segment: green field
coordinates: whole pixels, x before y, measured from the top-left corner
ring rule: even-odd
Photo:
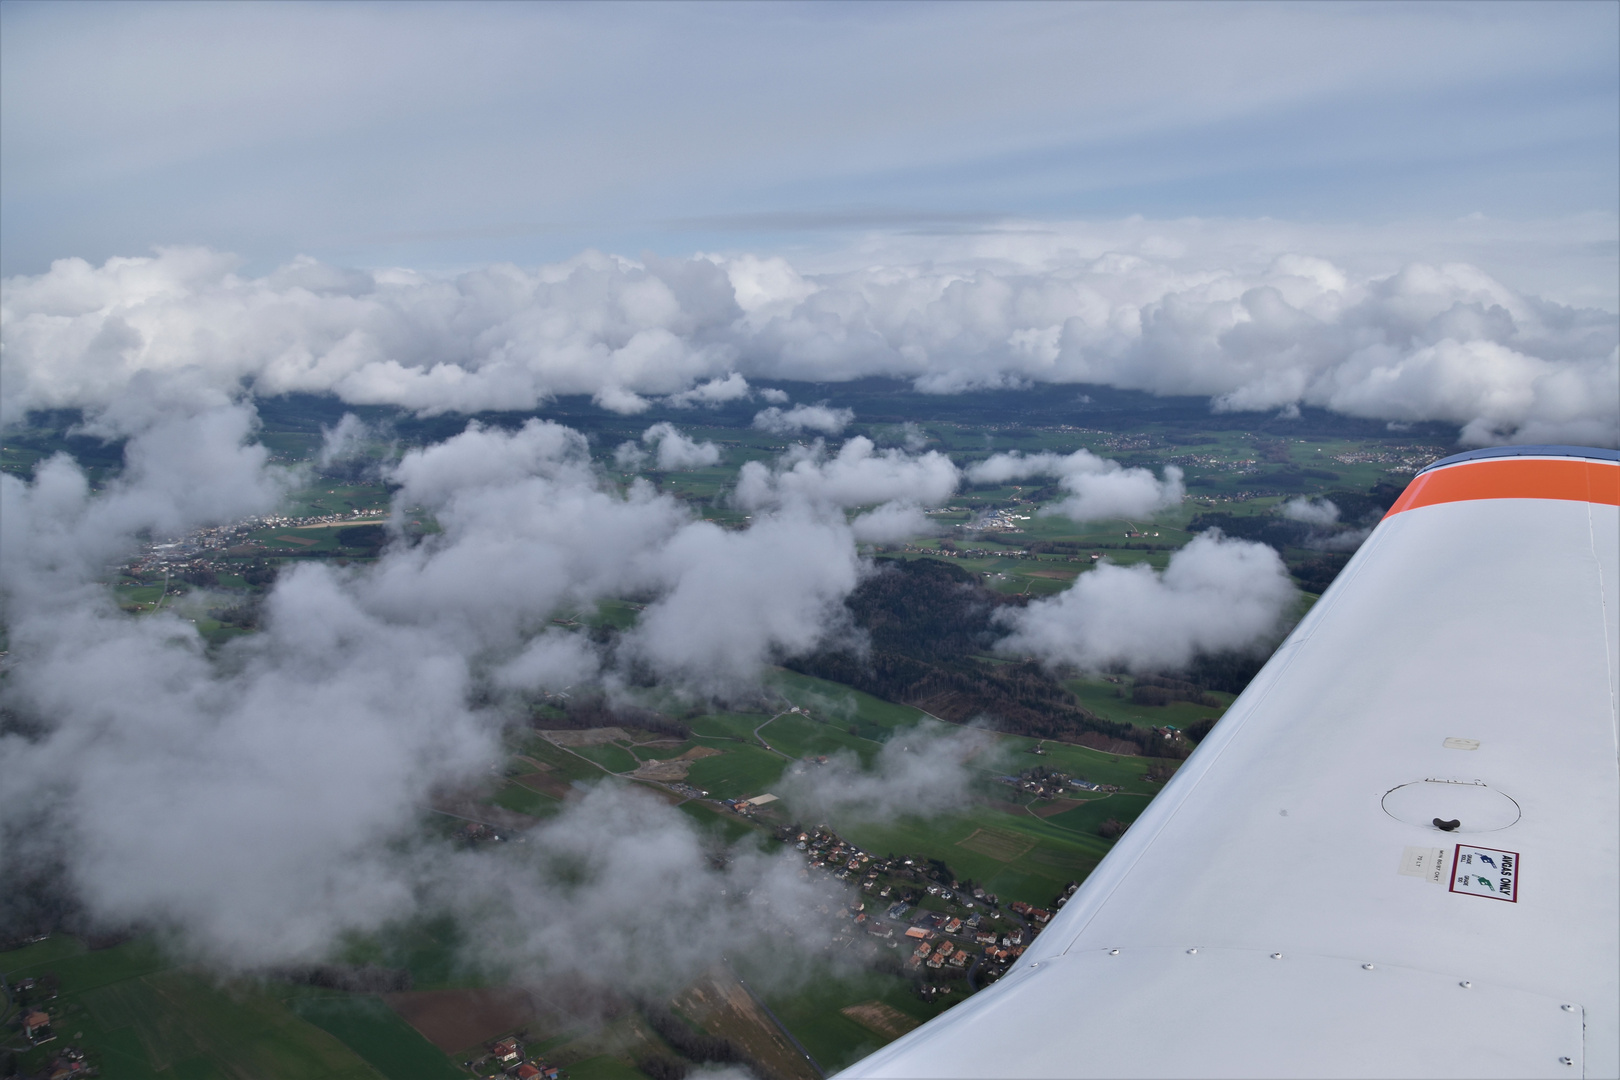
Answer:
[[[753,730],[770,718],[770,714],[717,712],[694,717],[688,723],[700,741],[712,746],[716,741],[754,741]]]
[[[926,714],[915,708],[889,702],[846,686],[784,669],[774,669],[768,676],[768,684],[795,705],[810,710],[812,717],[846,729],[853,723],[863,738],[882,739],[891,729],[917,724]]]
[[[59,1042],[31,1050],[20,1058],[29,1070],[40,1068],[61,1044],[79,1045],[106,1076],[140,1080],[182,1077],[192,1080],[236,1078],[374,1080],[379,1074],[331,1034],[301,1020],[264,985],[248,981],[216,983],[182,970],[172,969],[153,945],[142,940],[92,952],[71,938],[60,937],[0,955],[0,967],[11,981],[23,975],[55,975],[59,981],[58,998],[46,1004],[55,1016]]]
[[[945,1004],[925,1003],[913,994],[907,979],[870,972],[854,972],[821,964],[813,968],[796,987],[774,991],[768,988],[773,981],[770,971],[742,971],[785,1027],[801,1042],[827,1074],[852,1064],[888,1041],[840,1013],[842,1008],[874,1000],[883,1002],[921,1023],[944,1010]],[[958,982],[956,993],[946,1001],[960,1000],[966,991],[965,982]]]
[[[1163,786],[1143,779],[1149,763],[1146,759],[1123,755],[1112,755],[1084,747],[1017,736],[1001,736],[999,742],[1010,750],[1010,755],[1001,758],[999,763],[1013,773],[1038,766],[1061,771],[1074,777],[1117,786],[1122,790],[1150,794],[1155,793]],[[1029,751],[1038,744],[1045,752],[1038,756]]]
[[[614,743],[604,743],[596,745],[568,747],[572,752],[593,762],[614,773],[632,772],[638,765],[637,759],[625,748]]]
[[[870,739],[850,734],[846,726],[841,727],[832,722],[819,722],[800,715],[790,714],[776,717],[759,734],[774,748],[794,758],[833,754],[843,751],[853,752],[864,762],[870,762],[882,745]]]
[[[505,809],[535,817],[545,817],[560,811],[561,805],[558,800],[513,781],[507,781],[498,788],[491,801],[496,805]]]
[[[631,1066],[610,1055],[604,1054],[571,1063],[566,1070],[569,1080],[645,1080],[645,1075]]]
[[[709,791],[714,798],[739,798],[766,793],[779,778],[787,763],[784,759],[765,750],[749,746],[735,746],[715,756],[693,761],[686,782],[700,789]]]
[[[652,760],[666,760],[679,757],[687,751],[700,744],[694,740],[687,740],[678,744],[651,746],[634,746],[628,749],[639,760],[643,761]]]
[[[701,828],[718,836],[728,843],[735,843],[749,837],[757,837],[763,834],[759,828],[736,814],[695,801],[689,800],[680,804],[676,809],[691,819]]]
[[[1138,705],[1131,702],[1129,680],[1114,685],[1100,678],[1078,678],[1064,681],[1063,685],[1076,695],[1081,704],[1105,719],[1125,722],[1144,727],[1171,726],[1184,730],[1196,720],[1207,717],[1219,717],[1234,699],[1235,695],[1212,691],[1207,692],[1220,703],[1215,706],[1196,705],[1188,702],[1175,702],[1162,706]],[[1123,688],[1123,697],[1118,693]]]
[[[552,774],[567,781],[584,780],[600,780],[603,772],[593,764],[551,743],[535,733],[521,733],[511,738],[512,753],[522,755],[543,763],[549,767]],[[523,763],[517,762],[518,771],[529,771]]]
[[[376,996],[332,993],[306,993],[293,996],[289,1002],[296,1015],[333,1035],[389,1080],[453,1080],[466,1074]]]
[[[1068,881],[1083,878],[1112,845],[1095,835],[1085,835],[1031,816],[1021,808],[999,809],[987,806],[970,811],[927,819],[909,818],[879,823],[844,823],[839,833],[876,855],[924,855],[945,861],[957,878],[975,881],[1005,901],[1020,900],[1037,905],[1049,904]]]

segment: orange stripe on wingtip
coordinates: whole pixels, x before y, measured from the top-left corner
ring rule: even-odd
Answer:
[[[1569,458],[1486,458],[1424,473],[1415,478],[1385,516],[1425,506],[1451,502],[1507,498],[1550,499],[1620,505],[1620,464]]]

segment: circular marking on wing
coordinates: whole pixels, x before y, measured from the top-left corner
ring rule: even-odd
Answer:
[[[1478,781],[1456,781],[1429,778],[1397,786],[1386,793],[1381,801],[1384,811],[1397,820],[1434,831],[1473,833],[1498,831],[1514,825],[1521,817],[1521,807],[1511,797]]]

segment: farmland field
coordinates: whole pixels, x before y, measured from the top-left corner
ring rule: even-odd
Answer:
[[[765,750],[749,746],[736,746],[717,755],[692,762],[687,782],[700,789],[709,791],[715,798],[741,798],[765,793],[777,781],[786,765],[784,759]]]
[[[447,1060],[444,1053],[424,1038],[376,996],[350,994],[306,994],[292,997],[289,1004],[298,1016],[332,1034],[389,1080],[452,1080],[465,1074]]]
[[[375,1080],[378,1074],[338,1039],[299,1018],[264,985],[251,982],[213,982],[183,971],[168,969],[155,948],[143,940],[92,952],[71,938],[61,937],[0,955],[0,967],[12,981],[22,974],[55,974],[61,982],[58,996],[50,1005],[59,1025],[111,1077],[160,1080],[165,1077],[224,1078]],[[51,1044],[21,1055],[24,1066],[38,1069],[56,1048]]]
[[[614,743],[604,743],[597,745],[583,745],[569,748],[572,752],[601,766],[608,771],[616,773],[633,772],[638,763],[635,757],[625,748]]]
[[[844,728],[831,723],[821,723],[793,713],[777,717],[761,730],[760,734],[772,747],[792,757],[799,758],[815,755],[828,755],[843,751],[852,751],[864,761],[870,761],[880,748],[880,743],[850,733]]]
[[[956,846],[1007,863],[1015,862],[1029,853],[1036,843],[1034,839],[1010,830],[980,827],[976,829],[967,837],[957,842]]]
[[[1199,718],[1220,716],[1234,699],[1235,695],[1216,692],[1207,692],[1219,703],[1214,706],[1199,705],[1187,702],[1174,702],[1162,706],[1138,705],[1131,702],[1128,685],[1110,683],[1100,679],[1068,679],[1063,684],[1080,699],[1081,704],[1106,719],[1121,721],[1144,727],[1172,725],[1184,730]],[[1126,691],[1122,697],[1118,692],[1123,686]]]
[[[802,983],[794,988],[776,991],[760,988],[769,984],[754,976],[749,979],[775,1014],[812,1055],[825,1074],[847,1066],[891,1040],[850,1017],[844,1009],[880,1004],[917,1024],[936,1015],[966,991],[962,983],[954,996],[939,1003],[924,1003],[911,992],[908,979],[818,965],[805,972]]]

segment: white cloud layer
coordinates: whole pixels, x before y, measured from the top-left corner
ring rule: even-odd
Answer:
[[[6,279],[2,301],[6,373],[0,405],[8,423],[32,407],[83,406],[116,428],[134,401],[223,403],[246,381],[257,393],[332,392],[349,402],[395,404],[426,412],[527,409],[555,394],[591,394],[607,408],[633,414],[661,394],[685,405],[739,400],[749,377],[831,381],[890,374],[939,392],[998,385],[1088,382],[1161,393],[1207,395],[1217,409],[1279,410],[1302,405],[1392,421],[1454,422],[1468,441],[1620,443],[1620,357],[1615,314],[1567,307],[1510,289],[1470,265],[1412,263],[1394,273],[1353,273],[1325,258],[1284,250],[1256,259],[1276,238],[1257,225],[1249,239],[1170,225],[1161,229],[1069,231],[1037,240],[983,238],[939,263],[926,250],[888,249],[892,261],[814,275],[752,256],[627,261],[592,253],[530,271],[498,265],[443,280],[405,271],[349,272],[302,259],[257,279],[239,276],[230,258],[202,249],[167,249],[152,257],[112,259],[100,266],[65,258],[41,275]],[[821,406],[772,406],[757,421],[772,431],[841,431],[851,417]]]
[[[869,768],[850,752],[835,754],[825,765],[798,764],[776,789],[796,813],[818,821],[832,819],[890,822],[909,816],[928,817],[967,802],[973,772],[968,763],[980,769],[994,767],[989,758],[994,752],[993,742],[986,732],[972,727],[958,727],[927,720],[910,729],[897,729],[884,744]]]
[[[757,413],[752,423],[755,428],[780,435],[792,435],[807,431],[819,432],[826,435],[839,435],[854,419],[854,410],[846,408],[831,408],[825,405],[799,405],[787,410],[773,406]]]
[[[740,471],[734,498],[739,505],[749,510],[786,504],[849,508],[885,503],[931,506],[944,502],[955,491],[961,475],[947,455],[934,450],[917,456],[900,449],[877,450],[873,442],[862,435],[847,439],[836,454],[829,456],[821,439],[809,446],[794,446],[772,466],[756,461],[747,462]]]
[[[722,457],[720,448],[711,441],[699,442],[685,435],[671,423],[661,422],[648,428],[642,435],[643,442],[656,446],[656,462],[659,470],[678,470],[700,468],[717,464]]]
[[[1179,504],[1185,496],[1182,470],[1175,466],[1165,467],[1162,481],[1144,468],[1127,468],[1110,459],[1103,459],[1083,449],[1070,454],[1041,453],[1026,455],[1016,452],[997,454],[968,468],[967,477],[974,482],[1003,484],[1012,480],[1040,476],[1054,477],[1069,494],[1059,502],[1043,507],[1040,513],[1061,515],[1080,522],[1111,518],[1145,517]]]
[[[1280,508],[1280,512],[1285,518],[1313,526],[1324,527],[1330,526],[1338,522],[1340,514],[1339,508],[1330,499],[1322,498],[1297,497],[1284,502]]]
[[[124,474],[95,494],[78,466],[63,457],[43,463],[32,482],[0,474],[1,579],[12,663],[2,691],[6,708],[28,724],[0,735],[0,832],[9,874],[61,860],[70,886],[97,922],[165,928],[193,955],[230,966],[320,959],[344,932],[369,930],[437,905],[479,919],[486,955],[539,976],[578,965],[626,986],[666,985],[712,961],[725,925],[729,943],[779,943],[784,928],[816,934],[796,872],[747,855],[735,871],[714,871],[699,834],[664,806],[605,792],[497,860],[457,859],[421,839],[416,820],[436,791],[477,782],[500,757],[501,715],[483,702],[510,692],[558,689],[630,660],[688,687],[725,692],[755,683],[762,664],[839,631],[842,606],[861,569],[843,512],[804,505],[732,533],[693,519],[683,504],[636,482],[622,496],[600,480],[578,432],[535,419],[512,431],[472,424],[459,436],[407,453],[394,469],[396,527],[406,506],[432,514],[442,531],[414,539],[397,532],[373,567],[301,566],[285,571],[265,600],[259,631],[211,653],[189,621],[167,611],[135,618],[118,610],[99,579],[145,529],[163,535],[275,508],[286,483],[255,444],[251,409],[229,405],[161,421],[129,440]],[[548,626],[554,614],[625,594],[656,597],[615,659],[583,637]],[[594,870],[584,877],[553,872],[589,850]],[[658,941],[656,966],[634,960]]]
[[[1271,643],[1298,595],[1279,556],[1267,545],[1223,538],[1208,531],[1171,556],[1168,567],[1161,573],[1144,564],[1125,567],[1105,563],[1081,575],[1065,592],[1005,611],[1001,620],[1013,631],[997,645],[1000,651],[1095,670],[1121,664],[1138,672],[1182,668],[1199,653],[1252,649]]]
[[[729,402],[748,398],[752,396],[751,388],[744,377],[734,372],[723,378],[713,379],[665,399],[667,404],[680,408],[690,408],[696,406],[714,407]]]

